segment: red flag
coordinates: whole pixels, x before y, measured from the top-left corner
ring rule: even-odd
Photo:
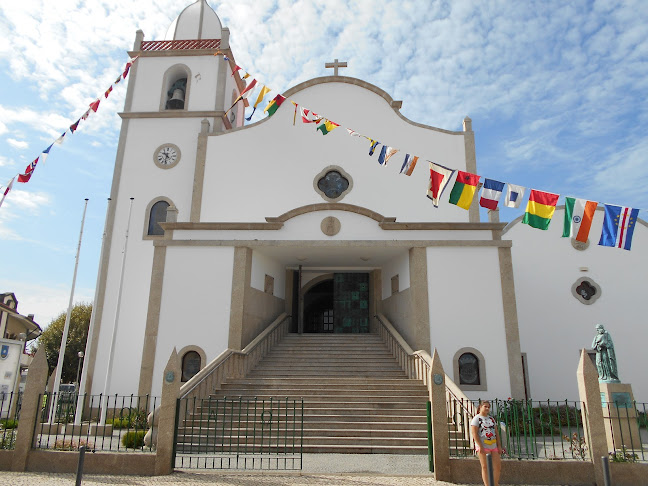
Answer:
[[[83,114],[85,115],[82,115],[81,119],[86,120],[90,114],[91,109],[89,109]]]
[[[19,174],[18,177],[18,182],[25,183],[29,181],[31,176],[32,175],[35,168],[39,159],[38,156],[34,161],[27,166],[24,174]]]
[[[240,71],[241,67],[237,65],[236,65],[234,69],[233,68],[232,77],[239,69]]]
[[[125,69],[123,73],[123,78],[125,79],[127,76],[129,72],[131,65],[132,67],[132,62],[128,62],[125,67]]]
[[[70,129],[72,133],[74,133],[76,129],[77,130],[79,123],[81,119],[78,120],[70,126]]]
[[[0,200],[0,207],[1,207],[8,193],[9,193],[12,188],[13,183],[15,179],[15,175],[8,184],[5,191],[4,192],[2,197]]]
[[[255,87],[257,82],[256,79],[253,79],[251,83],[241,92],[241,97],[246,98],[251,94],[251,90]]]
[[[96,112],[100,103],[100,99],[98,99],[89,105],[91,109],[95,112]]]
[[[105,94],[105,98],[108,98],[109,94],[112,92],[113,88],[112,84],[106,91]]]

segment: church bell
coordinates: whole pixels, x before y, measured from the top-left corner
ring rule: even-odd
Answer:
[[[184,109],[184,91],[178,88],[173,91],[173,95],[167,102],[167,109]]]

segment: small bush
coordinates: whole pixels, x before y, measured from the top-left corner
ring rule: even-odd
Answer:
[[[143,410],[134,408],[130,409],[126,408],[121,410],[119,416],[107,421],[107,423],[112,424],[114,429],[130,429],[143,430],[147,428],[147,413]]]
[[[134,449],[141,449],[144,444],[144,437],[146,432],[143,430],[136,431],[131,431],[126,433],[122,438],[122,445],[127,448]]]
[[[56,450],[67,451],[77,451],[82,446],[86,446],[87,449],[93,449],[93,444],[86,440],[77,438],[73,439],[57,440],[55,443],[53,448]]]
[[[6,419],[2,419],[4,420],[0,420],[0,429],[7,429],[5,430],[13,429],[17,428],[18,424],[18,420]]]
[[[620,449],[613,452],[609,452],[609,457],[612,462],[618,462],[616,463],[625,462],[636,462],[638,459],[638,455],[628,451],[624,446]]]
[[[0,449],[14,449],[16,440],[16,431],[14,428],[9,430],[0,430]]]

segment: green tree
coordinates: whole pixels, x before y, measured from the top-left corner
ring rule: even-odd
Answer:
[[[76,378],[78,362],[78,351],[85,351],[86,342],[92,310],[92,303],[76,303],[72,309],[61,379],[61,383],[73,383]],[[35,347],[34,351],[43,346],[45,350],[50,374],[54,371],[57,366],[61,342],[67,311],[57,316],[44,330]]]

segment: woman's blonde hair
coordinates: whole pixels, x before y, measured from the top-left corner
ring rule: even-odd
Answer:
[[[481,413],[481,408],[486,404],[487,404],[491,405],[490,401],[486,400],[481,402],[480,402],[477,408],[477,409],[476,413],[479,414]]]

